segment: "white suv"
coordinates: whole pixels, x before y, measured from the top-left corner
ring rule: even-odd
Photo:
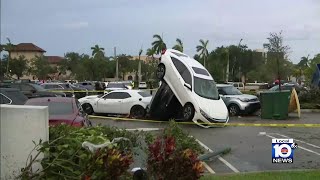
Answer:
[[[229,119],[228,110],[223,100],[219,96],[215,81],[210,74],[199,62],[176,50],[168,49],[162,54],[160,62],[157,69],[157,76],[160,80],[164,80],[168,85],[183,107],[183,116],[184,120],[191,121],[203,127],[208,127],[207,124],[212,123],[227,123]]]

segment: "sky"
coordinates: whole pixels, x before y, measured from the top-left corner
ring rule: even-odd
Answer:
[[[175,43],[176,38],[180,38],[183,42],[186,54],[193,56],[200,39],[209,40],[209,52],[218,46],[225,46],[238,43],[243,38],[242,44],[246,44],[251,49],[261,49],[266,42],[270,32],[278,32],[283,31],[284,39],[284,44],[291,47],[289,57],[292,62],[297,63],[302,56],[313,56],[320,52],[320,0],[163,0],[159,1],[153,0],[1,0],[1,43],[6,43],[7,36],[15,44],[26,42],[33,43],[47,51],[46,55],[53,55],[62,56],[67,52],[74,52],[91,54],[91,47],[97,44],[105,49],[107,56],[113,56],[113,47],[117,47],[117,54],[124,54],[137,55],[141,47],[145,50],[151,47],[152,35],[161,34],[168,47],[172,47]]]

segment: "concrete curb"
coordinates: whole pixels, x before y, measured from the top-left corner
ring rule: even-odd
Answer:
[[[311,113],[318,112],[316,113],[320,112],[320,109],[301,109],[300,112],[303,113]],[[298,111],[293,111],[296,112]]]

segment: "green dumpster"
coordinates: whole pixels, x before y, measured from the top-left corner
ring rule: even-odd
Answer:
[[[261,96],[260,102],[261,100],[261,118],[264,119],[287,119],[288,117],[288,109],[290,100],[291,92],[290,90],[283,90],[281,91],[272,91],[262,92],[260,98]]]

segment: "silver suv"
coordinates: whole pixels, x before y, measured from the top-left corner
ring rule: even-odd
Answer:
[[[232,85],[224,84],[217,84],[218,91],[220,96],[223,100],[228,108],[229,112],[230,115],[233,116],[241,114],[250,114],[254,113],[260,109],[261,107],[259,99],[256,96],[247,94],[243,94],[236,88]]]

